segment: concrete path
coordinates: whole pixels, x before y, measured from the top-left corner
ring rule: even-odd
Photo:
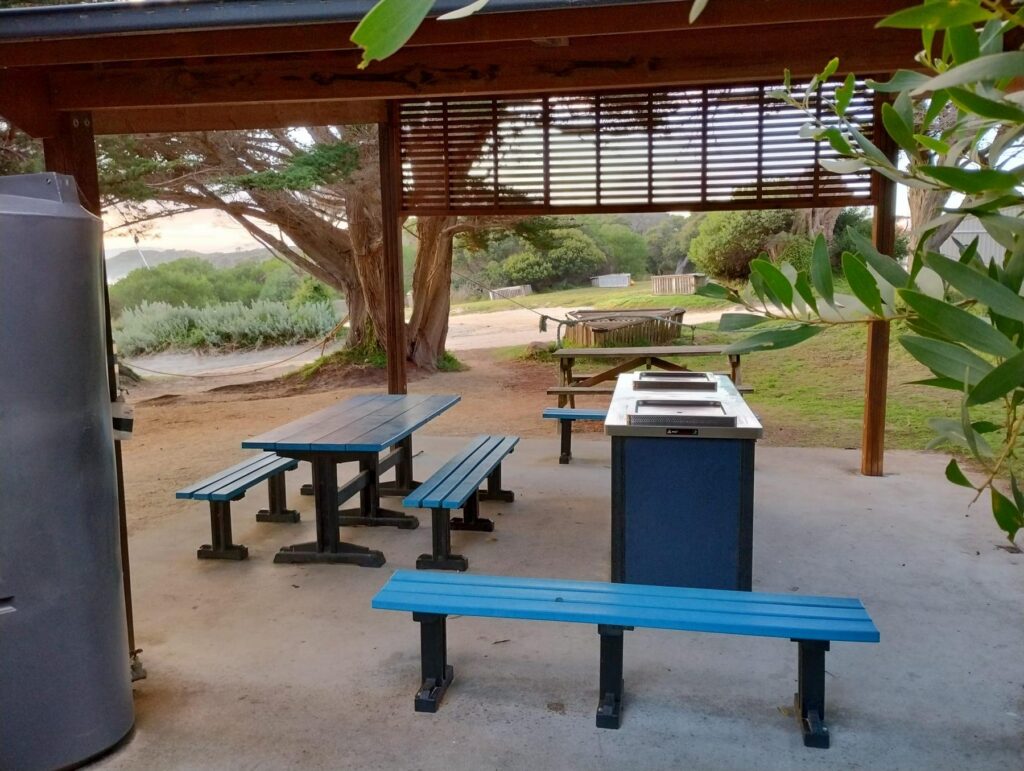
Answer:
[[[1007,552],[985,506],[968,509],[969,493],[944,482],[942,455],[889,452],[886,478],[860,477],[856,451],[762,448],[757,459],[754,548],[755,590],[860,596],[881,629],[880,645],[836,644],[828,655],[827,706],[834,744],[829,751],[804,749],[791,712],[797,650],[789,641],[640,630],[625,634],[625,717],[620,731],[596,729],[598,635],[592,626],[467,618],[451,618],[448,635],[455,680],[438,715],[415,714],[412,697],[419,684],[418,631],[408,614],[372,611],[369,601],[394,568],[410,568],[430,544],[429,515],[419,530],[344,529],[344,538],[385,551],[385,568],[274,565],[277,548],[313,537],[312,501],[295,494],[309,472],[306,464],[289,477],[290,503],[304,514],[299,525],[256,524],[252,517],[264,500],[258,489],[233,506],[236,540],[250,546],[251,558],[243,563],[197,562],[194,549],[210,535],[205,506],[185,502],[131,538],[137,637],[150,678],[136,684],[137,731],[131,743],[96,766],[103,769],[527,769],[671,770],[690,769],[999,769],[1022,768],[1024,556]],[[609,447],[603,437],[577,439],[571,466],[557,465],[557,438],[525,439],[506,463],[505,483],[518,494],[515,504],[483,503],[483,513],[498,523],[494,534],[454,532],[454,548],[470,558],[472,572],[605,580],[609,572]],[[417,476],[429,474],[466,440],[428,436],[418,440]]]

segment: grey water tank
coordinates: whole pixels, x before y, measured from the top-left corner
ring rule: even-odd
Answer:
[[[77,764],[109,749],[128,734],[134,721],[119,547],[118,514],[102,296],[101,222],[80,206],[73,178],[53,173],[0,178],[0,770],[32,771]]]

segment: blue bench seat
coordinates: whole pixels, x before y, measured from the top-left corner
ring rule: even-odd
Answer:
[[[479,500],[500,500],[510,502],[514,500],[514,493],[501,488],[501,464],[505,457],[513,452],[519,437],[482,435],[475,438],[402,501],[404,506],[414,508],[427,508],[432,510],[432,553],[421,555],[417,561],[417,569],[468,570],[468,560],[463,556],[451,553],[450,530],[493,531],[493,521],[479,517]],[[463,517],[450,519],[450,512],[455,509],[463,509]],[[487,490],[478,489],[486,479]]]
[[[230,514],[230,503],[241,499],[250,488],[268,479],[269,507],[257,513],[256,520],[262,522],[299,522],[301,517],[297,511],[287,509],[286,500],[285,472],[297,468],[298,460],[281,457],[270,451],[256,455],[176,492],[176,498],[181,499],[208,501],[210,505],[212,537],[211,543],[202,545],[196,553],[199,559],[225,559],[240,560],[248,558],[247,547],[232,542]]]
[[[375,609],[411,612],[421,627],[423,683],[415,698],[416,711],[435,712],[454,674],[447,662],[445,621],[448,615],[596,624],[600,637],[600,697],[597,715],[597,727],[618,728],[621,720],[623,632],[637,627],[790,639],[798,643],[798,691],[795,702],[806,746],[828,747],[829,739],[824,710],[825,654],[832,642],[878,643],[880,634],[859,599],[581,581],[475,575],[424,574],[413,571],[397,571],[371,602]]]
[[[573,421],[605,421],[607,414],[607,409],[593,409],[557,407],[557,408],[544,408],[542,415],[543,419],[551,419],[558,420],[561,440],[561,450],[559,460],[559,464],[568,464],[572,459],[571,444],[571,430]]]

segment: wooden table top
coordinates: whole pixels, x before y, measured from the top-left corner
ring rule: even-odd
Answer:
[[[363,395],[349,398],[309,415],[242,442],[242,447],[267,450],[284,454],[291,452],[381,452],[394,445],[460,401],[460,397],[455,395]]]
[[[578,357],[605,358],[645,357],[692,356],[722,354],[728,346],[722,345],[706,345],[700,346],[690,345],[688,346],[656,346],[634,347],[592,348],[562,348],[553,352],[553,356],[561,358],[574,358]]]

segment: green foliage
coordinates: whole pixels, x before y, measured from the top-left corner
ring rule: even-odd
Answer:
[[[325,336],[338,322],[330,303],[310,304],[292,307],[282,303],[257,301],[249,305],[238,302],[210,306],[205,308],[177,307],[164,303],[144,303],[139,307],[126,310],[115,328],[114,337],[120,351],[129,356],[171,349],[252,348],[274,345],[292,344]]]
[[[549,288],[556,284],[570,285],[584,282],[604,266],[606,257],[591,237],[576,229],[560,229],[551,232],[555,246],[545,251],[530,249],[510,256],[501,263],[501,274],[511,285],[528,284],[539,290]]]
[[[538,287],[549,281],[553,275],[551,266],[541,256],[534,252],[521,252],[510,256],[501,263],[501,273],[511,285],[531,285]]]
[[[354,366],[367,366],[377,369],[385,369],[387,365],[386,354],[382,348],[374,343],[367,343],[359,346],[349,347],[321,356],[288,376],[301,380],[306,381],[323,372],[336,368]]]
[[[589,234],[602,252],[606,255],[608,271],[618,273],[630,273],[637,279],[646,272],[648,249],[643,237],[627,226],[619,223],[608,222],[600,225]]]
[[[644,235],[647,251],[646,269],[649,274],[654,275],[670,274],[674,273],[679,260],[686,256],[689,240],[684,247],[678,236],[680,231],[690,224],[694,217],[670,216],[649,230]]]
[[[778,254],[776,263],[789,263],[796,271],[810,271],[813,242],[805,236],[793,235],[786,240],[785,244]]]
[[[437,370],[443,372],[459,372],[467,370],[468,366],[463,363],[453,354],[446,349],[437,360]]]
[[[281,190],[302,191],[348,178],[359,166],[358,149],[354,145],[343,142],[329,144],[319,144],[306,151],[293,154],[281,168],[261,171],[235,177],[226,182],[240,190],[262,190],[277,191]]]
[[[745,279],[749,274],[751,261],[766,248],[769,239],[774,235],[788,230],[792,223],[792,212],[781,210],[764,210],[758,211],[714,212],[707,215],[700,224],[698,232],[689,245],[689,257],[702,272],[714,277],[729,280]]]
[[[963,194],[962,203],[923,228],[907,272],[889,255],[879,254],[858,225],[848,228],[840,268],[852,295],[834,293],[823,240],[815,243],[810,274],[795,270],[771,272],[757,261],[748,296],[723,287],[708,291],[788,324],[762,331],[730,348],[737,350],[785,347],[832,324],[903,320],[910,332],[899,339],[905,350],[935,375],[923,385],[962,393],[959,416],[930,419],[935,438],[930,446],[950,445],[971,457],[981,476],[974,481],[953,461],[945,472],[952,483],[988,494],[996,524],[1012,541],[1024,527],[1024,499],[1012,469],[1020,454],[1024,422],[1024,224],[1018,215],[1024,205],[1020,159],[1024,146],[1024,119],[1015,85],[1024,74],[1024,51],[1002,52],[1003,41],[1012,35],[1019,39],[1024,18],[1004,5],[981,0],[929,0],[883,20],[883,25],[920,29],[927,53],[918,59],[932,74],[906,70],[874,88],[897,95],[883,112],[885,130],[908,154],[905,165],[889,160],[846,115],[842,100],[830,105],[832,115],[825,119],[804,93],[783,90],[780,98],[804,112],[808,122],[801,134],[829,143],[847,157],[833,165],[839,170],[865,166],[901,184]],[[963,248],[958,261],[927,250],[928,235],[945,222],[958,222],[970,214],[976,216],[991,237],[1005,249],[1004,257],[986,264],[978,257],[976,243]],[[1000,420],[979,420],[975,411],[995,405],[1001,414]],[[999,489],[999,479],[1009,475],[1009,496]],[[938,121],[940,114],[954,110],[953,120]]]
[[[585,282],[604,266],[605,256],[593,239],[581,231],[574,229],[554,231],[556,246],[544,253],[544,259],[550,265],[552,278],[556,281],[567,284],[576,284]]]
[[[304,276],[289,301],[290,306],[297,307],[303,305],[329,302],[333,299],[334,293],[326,285],[310,276]]]
[[[295,305],[311,302],[323,302],[334,298],[334,292],[325,285],[309,276],[302,277],[286,264],[274,259],[258,263],[251,262],[221,269],[200,258],[187,258],[164,263],[152,268],[135,270],[109,288],[112,316],[116,319],[127,309],[136,308],[147,302],[201,308],[220,303],[251,303],[257,300],[286,302]]]

